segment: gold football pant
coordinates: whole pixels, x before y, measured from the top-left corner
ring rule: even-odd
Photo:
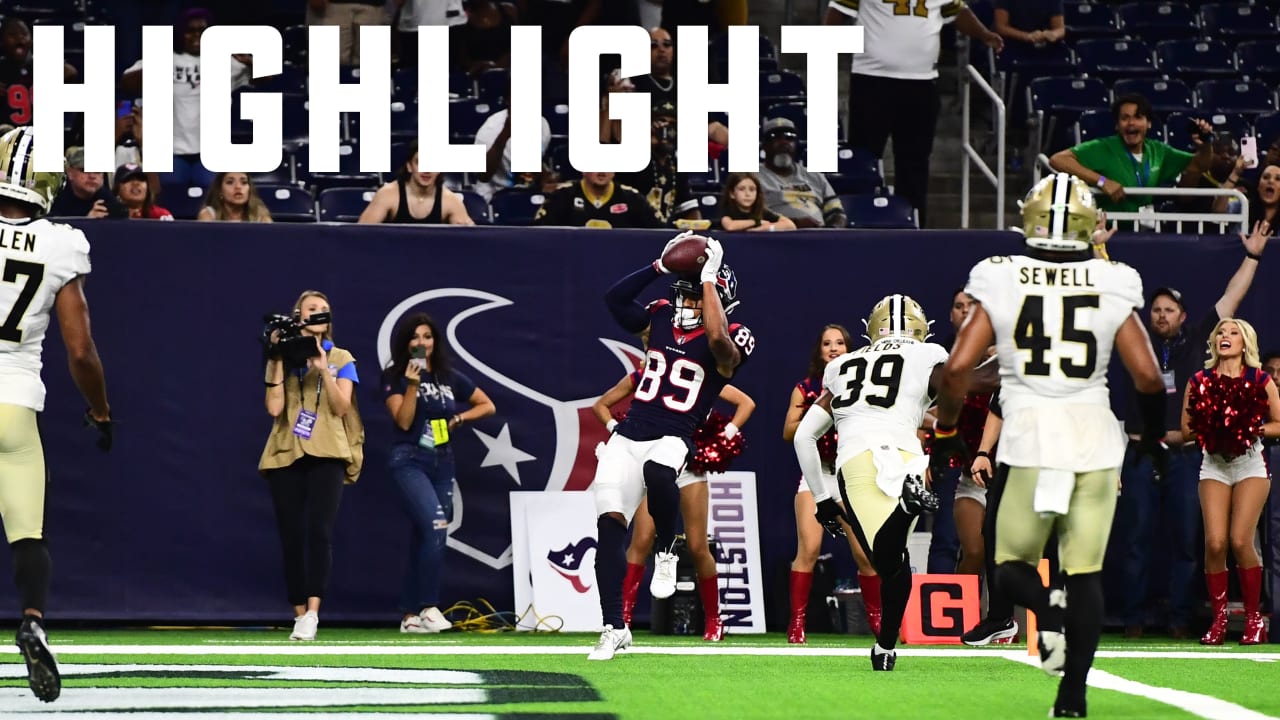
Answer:
[[[1076,474],[1067,514],[1043,517],[1034,510],[1034,498],[1039,471],[1035,468],[1010,467],[997,517],[995,562],[1020,561],[1034,566],[1038,564],[1051,532],[1057,532],[1061,570],[1070,576],[1101,572],[1116,505],[1119,482],[1118,468]]]
[[[43,528],[46,474],[42,445],[37,426],[36,412],[29,408],[11,404],[0,404],[0,511],[8,543],[26,539],[39,539],[43,537]]]
[[[899,503],[899,498],[887,495],[876,483],[877,469],[870,451],[864,451],[847,461],[840,469],[841,484],[847,508],[854,516],[865,540],[864,549],[871,555],[875,546],[877,534]],[[904,462],[913,459],[916,455],[898,450]],[[913,530],[917,520],[913,520],[907,533]]]

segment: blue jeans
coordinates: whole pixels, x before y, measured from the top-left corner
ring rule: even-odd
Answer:
[[[207,190],[212,184],[215,177],[214,173],[206,168],[200,161],[199,155],[173,155],[173,172],[159,175],[162,185],[173,186],[200,187]]]
[[[953,513],[955,493],[960,477],[960,469],[950,469],[933,483],[932,489],[939,495],[940,503],[939,509],[932,517],[932,535],[929,551],[927,569],[929,573],[946,574],[955,573],[960,552],[960,543]]]
[[[1203,546],[1199,540],[1202,523],[1198,493],[1199,473],[1202,457],[1198,448],[1171,449],[1169,475],[1158,484],[1154,481],[1150,458],[1137,459],[1136,443],[1131,442],[1126,451],[1122,474],[1122,487],[1113,528],[1119,550],[1126,590],[1121,607],[1125,626],[1146,625],[1153,551],[1169,555],[1168,626],[1187,626],[1192,616],[1192,605]]]
[[[402,613],[413,613],[438,604],[442,570],[449,526],[453,511],[454,457],[450,450],[439,451],[406,444],[392,446],[389,459],[390,474],[400,491],[412,526],[409,556],[399,602]]]

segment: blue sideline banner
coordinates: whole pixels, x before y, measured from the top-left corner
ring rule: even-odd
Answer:
[[[399,587],[407,565],[408,521],[385,467],[391,424],[378,382],[392,328],[409,311],[426,310],[444,326],[458,366],[494,399],[498,414],[465,427],[457,436],[457,493],[441,604],[485,598],[500,610],[513,610],[510,492],[588,490],[595,466],[594,448],[607,434],[590,412],[592,402],[634,366],[637,342],[613,323],[601,298],[613,281],[653,260],[671,234],[663,231],[273,224],[159,223],[96,220],[79,222],[92,243],[93,272],[86,287],[117,426],[116,448],[104,457],[81,424],[85,406],[70,379],[59,334],[51,327],[44,358],[49,397],[41,422],[50,475],[47,532],[55,569],[49,613],[55,618],[228,622],[289,620],[278,540],[267,486],[256,469],[271,423],[263,404],[260,334],[263,314],[288,311],[302,290],[319,289],[331,298],[336,342],[354,353],[359,371],[358,406],[368,428],[363,475],[345,491],[335,533],[332,578],[321,614],[328,620],[396,622]],[[813,342],[824,323],[843,323],[858,337],[870,306],[887,293],[906,292],[923,302],[940,341],[950,336],[947,318],[952,290],[964,284],[968,268],[984,256],[1020,251],[1018,235],[998,232],[804,232],[724,235],[728,262],[738,272],[741,304],[731,318],[752,327],[758,347],[734,382],[759,403],[744,431],[749,447],[732,468],[755,476],[761,563],[765,575],[791,560],[795,546],[793,502],[799,471],[781,430],[791,388],[805,373]],[[1210,309],[1243,255],[1237,238],[1118,238],[1111,252],[1141,270],[1148,286],[1173,285],[1201,312]],[[1274,311],[1280,293],[1260,278],[1239,313],[1257,323],[1264,345],[1280,344]],[[655,281],[640,300],[669,297],[669,280]],[[13,587],[3,581],[0,594],[15,608]],[[0,576],[9,577],[9,557],[2,553]]]

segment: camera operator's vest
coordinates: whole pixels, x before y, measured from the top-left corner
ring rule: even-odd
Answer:
[[[322,458],[335,458],[347,461],[345,482],[349,484],[356,482],[362,469],[365,433],[357,404],[358,389],[353,389],[350,408],[344,417],[335,416],[330,407],[326,391],[321,384],[317,409],[316,388],[321,378],[320,372],[312,367],[300,381],[295,373],[286,372],[284,381],[285,407],[275,419],[272,430],[260,460],[259,470],[263,471],[287,467],[304,455]],[[317,416],[310,438],[304,440],[292,431],[305,401],[306,409],[315,411]],[[334,346],[328,352],[329,365],[339,368],[355,361],[350,351]]]

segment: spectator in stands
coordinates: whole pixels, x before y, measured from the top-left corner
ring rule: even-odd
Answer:
[[[937,66],[940,47],[940,35],[944,25],[954,20],[956,29],[999,53],[1003,47],[1003,38],[986,27],[961,0],[945,0],[923,3],[846,0],[829,0],[825,24],[844,24],[846,16],[855,18],[866,28],[864,53],[853,55],[850,88],[848,135],[851,144],[883,157],[887,139],[893,140],[895,194],[903,197],[918,211],[920,228],[926,227],[930,161],[940,107]],[[907,17],[917,10],[923,14]]]
[[[0,119],[16,126],[32,124],[32,34],[26,23],[17,16],[9,15],[0,23],[0,51],[4,52],[0,60]],[[72,65],[64,62],[64,82],[71,83],[76,81],[78,73]]]
[[[446,187],[441,173],[420,171],[416,140],[410,145],[406,162],[398,172],[395,180],[385,184],[377,191],[359,219],[358,223],[433,224],[472,225],[476,224],[468,214],[461,196]]]
[[[623,174],[617,178],[620,184],[635,188],[645,196],[657,215],[664,224],[675,224],[679,220],[701,220],[697,198],[690,191],[688,174],[677,174],[675,155],[677,131],[677,122],[675,105],[667,100],[654,106],[651,111],[651,160],[648,166],[640,172]]]
[[[126,164],[119,167],[114,174],[114,190],[117,197],[128,210],[128,217],[132,219],[145,219],[174,220],[170,211],[155,204],[153,194],[146,175],[137,164]]]
[[[1112,105],[1112,112],[1116,125],[1117,134],[1088,141],[1056,153],[1049,162],[1054,170],[1071,174],[1102,191],[1106,197],[1099,197],[1099,208],[1111,212],[1138,212],[1143,206],[1151,206],[1151,196],[1128,196],[1125,188],[1165,186],[1177,179],[1192,160],[1193,155],[1148,137],[1151,127],[1151,107],[1148,99],[1139,94],[1125,94],[1116,98]],[[1212,127],[1203,120],[1195,120],[1199,131],[1194,138],[1200,160],[1199,167],[1208,167],[1211,145],[1203,140],[1211,135]]]
[[[727,231],[764,231],[768,232],[792,230],[796,229],[794,222],[767,209],[764,205],[764,197],[757,175],[750,173],[732,173],[726,178],[721,206],[721,227]]]
[[[1066,33],[1064,15],[1063,0],[996,0],[994,14],[994,31],[1007,40],[1006,47],[1011,50],[1028,50],[1063,41]]]
[[[842,203],[823,175],[808,170],[796,160],[797,131],[793,122],[786,118],[772,118],[764,124],[763,131],[765,159],[759,170],[758,180],[764,194],[765,206],[772,212],[791,219],[797,228],[814,228],[818,227],[845,228],[848,223]]]
[[[499,3],[492,0],[470,0],[466,14],[466,23],[453,26],[450,35],[450,46],[458,60],[458,67],[475,77],[489,68],[510,68],[510,28],[519,22],[516,6],[508,2]]]
[[[307,0],[306,25],[335,25],[339,27],[339,60],[342,65],[360,65],[359,27],[363,25],[386,25],[388,20],[385,8],[386,0]]]
[[[193,8],[184,13],[175,28],[173,64],[173,171],[162,176],[161,181],[166,185],[194,187],[208,186],[215,175],[200,162],[200,93],[201,81],[200,52],[201,34],[213,21],[210,11],[200,8]],[[251,68],[252,56],[237,54],[230,60],[231,87],[232,91],[250,84],[252,77]],[[140,97],[142,84],[142,60],[140,59],[124,72],[120,85],[120,92]]]
[[[390,476],[401,493],[405,510],[411,522],[409,559],[401,586],[399,605],[402,612],[401,633],[430,633],[449,629],[451,625],[438,608],[449,523],[453,520],[453,494],[456,456],[452,440],[465,425],[496,413],[494,403],[472,379],[453,367],[445,335],[438,324],[425,313],[414,313],[400,321],[389,349],[391,360],[382,375],[384,403],[394,425],[389,457]]]
[[[199,221],[232,221],[272,223],[271,214],[259,195],[250,177],[246,173],[224,172],[216,175],[205,196],[204,205],[195,217]]]
[[[1127,638],[1142,637],[1147,619],[1152,552],[1169,553],[1168,593],[1169,631],[1176,638],[1186,638],[1193,611],[1192,598],[1200,552],[1199,535],[1201,527],[1198,486],[1202,456],[1195,442],[1187,442],[1181,431],[1181,407],[1177,395],[1195,373],[1204,368],[1207,352],[1206,340],[1220,319],[1234,316],[1253,281],[1268,238],[1264,232],[1241,237],[1246,255],[1215,305],[1192,326],[1184,327],[1187,312],[1181,292],[1169,287],[1158,287],[1150,296],[1150,322],[1148,328],[1155,357],[1159,361],[1168,397],[1164,442],[1170,447],[1168,474],[1157,479],[1150,460],[1140,456],[1138,449],[1141,428],[1132,384],[1115,386],[1129,390],[1125,427],[1130,440],[1121,471],[1121,485],[1112,538],[1125,581],[1118,595]]]
[[[1232,189],[1240,183],[1243,166],[1238,142],[1228,134],[1217,134],[1212,142],[1207,168],[1200,166],[1199,156],[1194,157],[1182,174],[1177,186],[1187,188],[1219,188]],[[1228,195],[1212,197],[1178,197],[1172,204],[1178,212],[1193,213],[1226,213],[1231,199]]]
[[[83,149],[79,147],[71,147],[66,156],[66,170],[67,182],[51,206],[49,215],[55,217],[80,217],[122,219],[128,217],[128,211],[107,188],[104,183],[103,173],[84,171],[84,156]]]
[[[316,638],[319,608],[328,586],[332,560],[332,534],[344,487],[357,481],[362,468],[365,434],[354,389],[360,379],[351,352],[334,344],[332,323],[303,326],[302,335],[313,339],[319,352],[299,367],[289,367],[281,356],[268,359],[265,370],[265,407],[274,422],[258,467],[269,485],[282,549],[287,598],[296,613],[291,640],[310,641]],[[293,310],[304,323],[314,315],[331,313],[328,297],[318,291],[307,290],[296,301]],[[278,343],[279,331],[272,331],[270,342]]]
[[[462,0],[391,0],[395,9],[393,19],[397,29],[395,39],[398,68],[415,68],[419,67],[417,44],[418,26],[445,26],[456,27],[466,23],[467,19]]]
[[[508,108],[503,108],[489,116],[477,131],[474,143],[486,146],[486,169],[480,180],[473,185],[473,190],[489,202],[497,190],[521,184],[511,169],[512,151],[510,144],[511,118]],[[546,119],[542,117],[541,156],[545,158],[551,139],[550,125]],[[509,82],[504,98],[511,98]]]
[[[580,181],[566,183],[548,196],[533,218],[536,225],[606,228],[662,228],[663,223],[645,197],[636,189],[614,182],[615,174],[610,172],[585,172]]]
[[[1280,224],[1280,163],[1280,158],[1273,159],[1269,154],[1267,159],[1262,165],[1262,169],[1255,187],[1248,189],[1246,193],[1249,200],[1249,226],[1252,227],[1261,221],[1266,221],[1274,234]]]
[[[578,27],[595,24],[601,13],[603,4],[602,0],[524,0],[521,12],[523,24],[540,26],[542,30],[542,51],[544,55],[544,68],[557,61],[561,72],[568,72],[568,46],[570,33]]]

